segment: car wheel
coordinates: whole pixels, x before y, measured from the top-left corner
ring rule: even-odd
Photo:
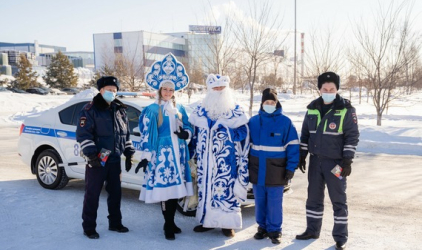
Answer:
[[[182,215],[190,217],[194,217],[196,214],[196,207],[193,209],[189,208],[185,211],[184,212],[185,198],[181,198],[180,200],[179,198],[177,205],[177,209]]]
[[[60,189],[66,186],[69,180],[67,176],[63,167],[59,167],[59,164],[62,163],[60,156],[58,155],[56,151],[51,149],[48,149],[41,152],[37,159],[36,164],[36,174],[39,184],[43,187],[47,189]]]

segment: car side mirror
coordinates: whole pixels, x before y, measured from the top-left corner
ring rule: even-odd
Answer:
[[[140,137],[140,134],[139,127],[135,127],[135,129],[134,127],[132,131],[134,136],[136,136]]]

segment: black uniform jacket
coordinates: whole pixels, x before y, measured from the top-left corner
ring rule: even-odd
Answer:
[[[123,152],[126,157],[130,157],[135,151],[132,143],[130,139],[130,135],[126,111],[126,107],[123,103],[116,99],[111,102],[110,105],[105,101],[100,93],[94,97],[92,101],[84,106],[79,115],[79,121],[76,132],[76,140],[80,143],[83,154],[89,157],[96,155],[100,152],[102,148],[111,150],[108,160],[114,162],[120,161],[120,157]]]
[[[323,101],[321,97],[318,98],[313,101],[307,106],[308,110],[307,114],[305,116],[301,132],[300,142],[301,156],[306,155],[309,151],[309,153],[333,159],[354,158],[359,138],[359,133],[355,108],[351,105],[350,101],[341,97],[337,93],[337,95],[330,110],[322,117],[321,117]]]

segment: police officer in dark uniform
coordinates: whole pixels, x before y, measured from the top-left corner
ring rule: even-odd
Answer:
[[[333,206],[334,214],[334,225],[332,233],[334,239],[336,243],[335,249],[345,249],[348,238],[348,211],[346,194],[347,178],[351,172],[351,167],[359,139],[359,133],[355,108],[351,106],[350,101],[341,97],[337,94],[340,82],[340,77],[336,74],[332,72],[328,72],[321,74],[318,78],[318,87],[321,93],[320,97],[310,103],[307,107],[308,110],[303,122],[300,141],[300,162],[298,166],[301,171],[305,173],[306,167],[306,155],[310,152],[310,160],[308,174],[308,197],[306,203],[306,207],[307,227],[304,233],[296,236],[296,239],[301,240],[316,239],[319,237],[322,224],[324,205],[324,195],[325,185],[327,185],[329,196]]]
[[[99,202],[99,198],[104,182],[108,197],[107,201],[108,209],[109,230],[124,233],[129,231],[128,228],[122,225],[122,217],[120,209],[121,199],[121,182],[120,178],[121,170],[121,154],[123,153],[126,157],[126,169],[130,169],[132,162],[132,157],[135,151],[131,141],[125,105],[115,98],[119,87],[118,79],[112,76],[101,77],[96,83],[100,92],[80,111],[79,118],[79,122],[76,132],[76,139],[80,143],[82,152],[86,157],[88,161],[85,173],[85,192],[82,215],[84,235],[91,239],[96,239],[100,237],[96,230],[96,221]],[[98,155],[106,151],[110,151],[106,161],[99,159],[105,155]]]

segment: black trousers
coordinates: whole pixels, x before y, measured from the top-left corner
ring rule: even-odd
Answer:
[[[108,207],[108,214],[109,226],[115,227],[121,225],[121,221],[122,217],[120,208],[121,204],[121,183],[120,179],[121,169],[120,161],[107,162],[105,166],[100,168],[93,168],[86,166],[85,177],[85,192],[82,216],[83,221],[82,226],[84,230],[92,230],[96,228],[97,210],[98,210],[100,193],[104,184],[108,195],[107,203]]]
[[[346,191],[347,183],[347,178],[338,179],[331,171],[337,164],[341,164],[341,160],[336,160],[324,157],[320,157],[316,155],[311,155],[308,173],[308,195],[306,203],[307,231],[319,236],[321,230],[324,207],[324,196],[325,186],[327,186],[329,197],[332,204],[334,215],[334,224],[332,232],[333,237],[336,242],[347,242],[348,236],[348,211]]]

